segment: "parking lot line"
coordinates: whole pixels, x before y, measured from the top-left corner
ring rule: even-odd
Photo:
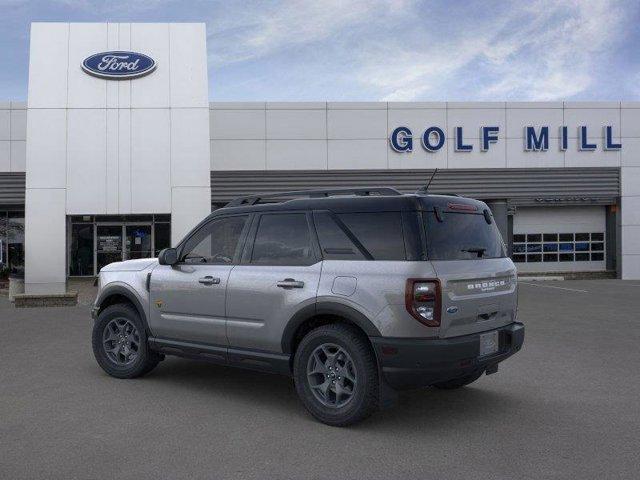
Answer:
[[[520,282],[518,283],[536,287],[549,288],[556,289],[565,290],[584,293],[589,293],[587,290],[575,289],[563,287],[560,287],[548,285],[537,284],[525,282]]]

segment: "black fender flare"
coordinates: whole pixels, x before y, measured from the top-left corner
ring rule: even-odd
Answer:
[[[97,310],[101,309],[102,303],[108,298],[115,295],[125,296],[134,306],[138,313],[148,335],[150,334],[150,332],[145,311],[140,300],[135,293],[134,293],[128,288],[119,284],[106,286],[99,294],[95,301],[94,306]]]
[[[311,318],[318,315],[333,315],[341,317],[361,328],[368,337],[378,337],[383,335],[368,317],[354,308],[347,305],[335,302],[327,302],[325,301],[306,306],[293,315],[285,327],[282,338],[281,345],[283,353],[291,354],[294,336],[299,327],[306,321]]]

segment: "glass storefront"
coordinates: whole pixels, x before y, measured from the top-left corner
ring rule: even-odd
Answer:
[[[11,273],[17,274],[24,273],[24,211],[0,211],[0,279],[5,278]]]
[[[69,270],[69,276],[93,276],[104,266],[110,263],[131,259],[147,258],[158,255],[159,251],[170,246],[170,215],[129,215],[127,216],[78,216],[70,217],[68,260]]]

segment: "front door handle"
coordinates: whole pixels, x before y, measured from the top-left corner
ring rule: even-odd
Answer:
[[[220,283],[220,278],[215,278],[211,276],[206,276],[199,279],[198,282],[204,285],[216,285]]]
[[[285,278],[284,280],[280,281],[277,282],[277,287],[288,289],[286,288],[303,288],[304,286],[304,282],[302,281],[296,281],[295,279],[289,278]]]

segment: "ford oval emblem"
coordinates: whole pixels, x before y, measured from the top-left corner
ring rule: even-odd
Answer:
[[[100,78],[120,80],[136,78],[149,74],[156,68],[156,62],[150,57],[146,55],[134,52],[122,51],[110,51],[95,54],[88,57],[82,62],[82,68],[86,73]]]
[[[450,314],[454,314],[458,312],[458,307],[456,306],[449,306],[446,311]]]

